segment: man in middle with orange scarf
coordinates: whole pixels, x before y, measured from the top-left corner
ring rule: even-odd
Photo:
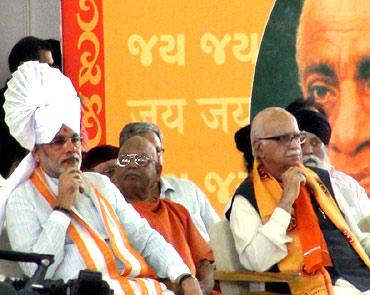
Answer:
[[[190,215],[186,208],[181,205],[166,199],[162,199],[158,198],[157,184],[161,173],[162,167],[158,159],[158,154],[153,144],[145,138],[141,136],[133,136],[128,139],[121,145],[117,162],[118,166],[112,179],[128,202],[138,211],[140,215],[146,219],[153,229],[157,230],[165,239],[168,243],[172,244],[189,268],[194,276],[198,279],[203,294],[211,294],[214,285],[213,274],[213,256],[211,248],[203,238],[193,223]]]
[[[269,108],[258,113],[251,123],[251,142],[255,160],[252,173],[238,188],[233,198],[230,208],[225,214],[229,221],[241,263],[248,269],[261,272],[265,271],[298,272],[302,274],[302,278],[289,284],[289,289],[284,291],[293,294],[367,294],[370,290],[370,260],[357,239],[352,233],[334,200],[329,176],[325,171],[318,169],[314,172],[301,164],[301,145],[305,140],[305,134],[300,131],[294,116],[280,108]]]

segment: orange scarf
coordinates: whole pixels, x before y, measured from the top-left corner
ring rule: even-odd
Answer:
[[[157,199],[153,204],[145,201],[130,201],[131,205],[138,211],[140,215],[146,219],[153,229],[157,230],[165,239],[168,243],[172,244],[189,268],[192,274],[196,276],[196,268],[199,263],[204,260],[213,261],[213,256],[211,248],[202,237],[193,223],[187,210],[180,205],[169,200],[163,199]]]
[[[83,258],[88,269],[102,271],[103,279],[107,281],[116,294],[136,294],[140,292],[143,294],[162,294],[161,287],[158,281],[152,279],[136,278],[137,276],[148,277],[155,275],[149,267],[141,255],[131,246],[124,230],[120,224],[119,219],[114,210],[109,203],[99,192],[90,182],[90,184],[95,194],[91,197],[101,216],[106,230],[109,236],[111,242],[112,250],[99,233],[92,228],[79,214],[74,208],[70,211],[71,222],[67,231],[79,250]],[[45,176],[40,167],[37,167],[31,176],[32,183],[53,209],[56,203],[56,198],[47,185]],[[115,262],[115,257],[121,260],[125,267],[124,271],[120,274],[117,270]]]
[[[333,294],[332,283],[329,275],[325,268],[331,264],[330,258],[327,252],[327,248],[310,200],[309,193],[306,188],[301,190],[300,195],[295,203],[297,207],[294,214],[297,216],[297,226],[289,231],[288,235],[292,238],[292,242],[287,244],[288,255],[278,263],[279,270],[285,272],[303,272],[302,279],[289,283],[292,294],[296,295],[305,294],[309,295],[329,294]],[[366,265],[370,268],[370,262],[368,257],[357,239],[351,232],[334,200],[320,179],[312,170],[308,169],[301,165],[300,167],[306,171],[306,185],[312,192],[320,208],[333,223],[346,237],[353,248]],[[253,171],[253,182],[258,209],[263,223],[268,221],[280,200],[283,191],[280,185],[269,173],[264,170],[261,163],[255,160]],[[315,230],[312,234],[311,227]]]
[[[323,267],[328,267],[333,266],[323,234],[320,229],[317,217],[314,211],[310,198],[310,194],[308,190],[305,186],[301,186],[300,194],[295,203],[295,213],[297,229],[304,256],[304,271],[308,273],[314,273]]]

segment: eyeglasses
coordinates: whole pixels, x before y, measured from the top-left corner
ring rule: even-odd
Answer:
[[[303,144],[306,140],[307,135],[303,132],[299,132],[301,133],[296,133],[284,134],[276,136],[267,137],[257,138],[260,140],[273,140],[279,142],[284,145],[290,144],[293,140],[294,141],[299,144]]]
[[[121,167],[127,167],[131,162],[133,160],[134,165],[139,167],[143,167],[147,166],[150,162],[154,162],[154,160],[150,155],[146,154],[122,154],[117,160],[117,165]]]
[[[54,146],[57,147],[63,147],[69,140],[73,145],[77,146],[80,145],[81,141],[81,139],[79,135],[77,134],[75,134],[70,137],[56,136],[49,144]]]

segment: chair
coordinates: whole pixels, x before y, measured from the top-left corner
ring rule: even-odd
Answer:
[[[229,223],[227,220],[223,220],[211,226],[210,233],[210,241],[214,255],[216,268],[214,275],[215,280],[219,280],[222,293],[226,295],[249,294],[276,294],[274,293],[265,291],[264,283],[267,282],[290,282],[288,281],[299,279],[300,274],[264,272],[263,273],[248,271],[240,264],[238,255],[235,246]]]

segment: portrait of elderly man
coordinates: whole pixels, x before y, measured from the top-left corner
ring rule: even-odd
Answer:
[[[369,106],[370,90],[370,2],[366,0],[329,0],[323,1],[305,0],[297,34],[297,60],[301,85],[304,96],[311,96],[323,106],[328,115],[329,121],[333,128],[329,150],[329,155],[335,167],[355,177],[366,190],[370,193],[370,110]]]
[[[272,24],[267,26],[257,64],[252,99],[252,115],[268,106],[285,106],[289,101],[274,100],[278,97],[294,98],[302,95],[306,97],[311,96],[326,110],[332,130],[332,135],[328,151],[333,166],[355,178],[370,195],[370,109],[368,105],[370,98],[369,76],[370,60],[370,1],[364,0],[327,0],[323,1],[305,0],[303,1],[276,1],[274,10],[271,15]]]
[[[5,119],[11,133],[23,147],[31,151],[20,164],[1,189],[1,201],[8,200],[6,207],[6,228],[12,249],[24,252],[34,252],[54,255],[54,263],[47,269],[46,278],[68,280],[77,278],[80,270],[87,269],[99,271],[116,294],[174,294],[161,283],[153,279],[154,276],[168,279],[181,288],[184,294],[201,294],[199,283],[191,275],[190,271],[173,247],[165,241],[161,235],[150,227],[146,221],[127,203],[119,191],[106,176],[96,173],[81,173],[80,101],[69,79],[56,69],[38,62],[26,62],[14,73],[5,93]],[[35,270],[35,265],[22,263],[21,267],[27,276],[31,276]]]
[[[306,141],[306,134],[299,130],[297,122],[293,116],[282,108],[272,107],[262,111],[255,116],[251,124],[251,142],[255,160],[252,173],[236,190],[230,206],[225,215],[229,219],[231,229],[241,264],[247,269],[261,272],[265,271],[298,272],[302,275],[300,279],[289,283],[289,286],[274,286],[272,290],[295,294],[370,294],[370,260],[357,237],[351,230],[336,203],[327,171],[320,169],[311,170],[301,164],[301,145]]]

